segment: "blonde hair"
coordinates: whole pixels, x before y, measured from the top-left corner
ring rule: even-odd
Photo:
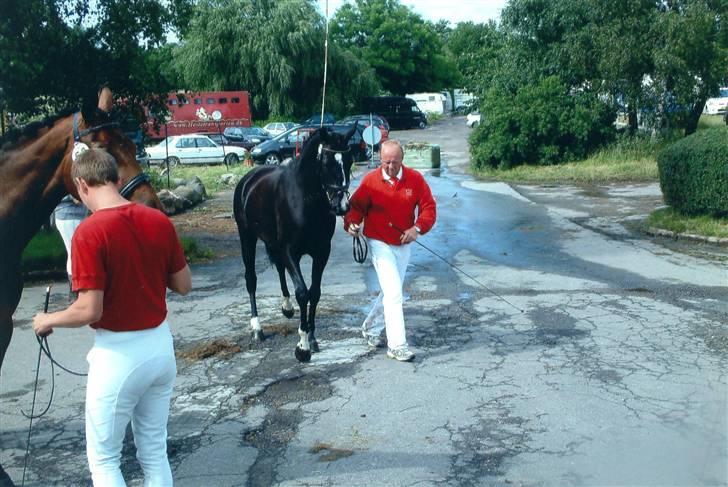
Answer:
[[[117,163],[114,157],[105,150],[91,148],[78,155],[71,168],[71,175],[74,181],[78,178],[82,179],[90,186],[100,186],[110,182],[116,184],[119,179]]]

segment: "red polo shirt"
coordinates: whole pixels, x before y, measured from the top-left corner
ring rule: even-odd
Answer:
[[[394,245],[400,245],[401,232],[415,225],[420,228],[422,234],[428,233],[436,221],[436,204],[429,187],[424,178],[418,171],[402,166],[402,176],[394,185],[384,179],[381,168],[375,169],[366,174],[351,199],[351,208],[344,219],[344,230],[352,223],[365,222],[363,232],[365,236]]]
[[[115,331],[132,331],[156,327],[167,317],[166,292],[169,275],[182,270],[187,263],[173,224],[162,212],[134,203],[117,207],[98,210],[80,224],[72,239],[72,282],[74,291],[95,289],[104,291],[102,319],[90,326]]]

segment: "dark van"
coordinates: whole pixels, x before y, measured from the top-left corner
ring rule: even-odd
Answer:
[[[415,127],[424,128],[427,126],[427,120],[425,115],[418,107],[415,101],[409,98],[396,96],[391,96],[387,97],[369,97],[364,100],[364,112],[377,114],[385,118],[389,124],[391,128],[406,129]]]

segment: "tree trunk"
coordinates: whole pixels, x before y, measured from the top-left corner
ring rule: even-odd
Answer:
[[[703,111],[706,100],[703,99],[696,102],[693,107],[690,111],[686,121],[685,132],[685,137],[695,132],[697,129],[700,117]]]

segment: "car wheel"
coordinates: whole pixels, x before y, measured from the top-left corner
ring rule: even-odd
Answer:
[[[472,126],[470,127],[474,129],[478,127],[479,123],[476,121],[477,122],[473,122]]]
[[[420,129],[422,129],[426,128],[427,125],[426,122],[422,121],[420,121],[419,125],[418,125]]]
[[[239,160],[239,159],[238,155],[234,153],[231,153],[225,156],[225,163],[228,165],[233,165],[238,164]]]
[[[171,156],[167,158],[166,162],[169,167],[174,167],[180,164],[180,160],[178,157],[174,156]]]
[[[281,161],[281,160],[280,156],[276,153],[271,153],[266,156],[265,160],[265,164],[268,165],[279,165]]]

